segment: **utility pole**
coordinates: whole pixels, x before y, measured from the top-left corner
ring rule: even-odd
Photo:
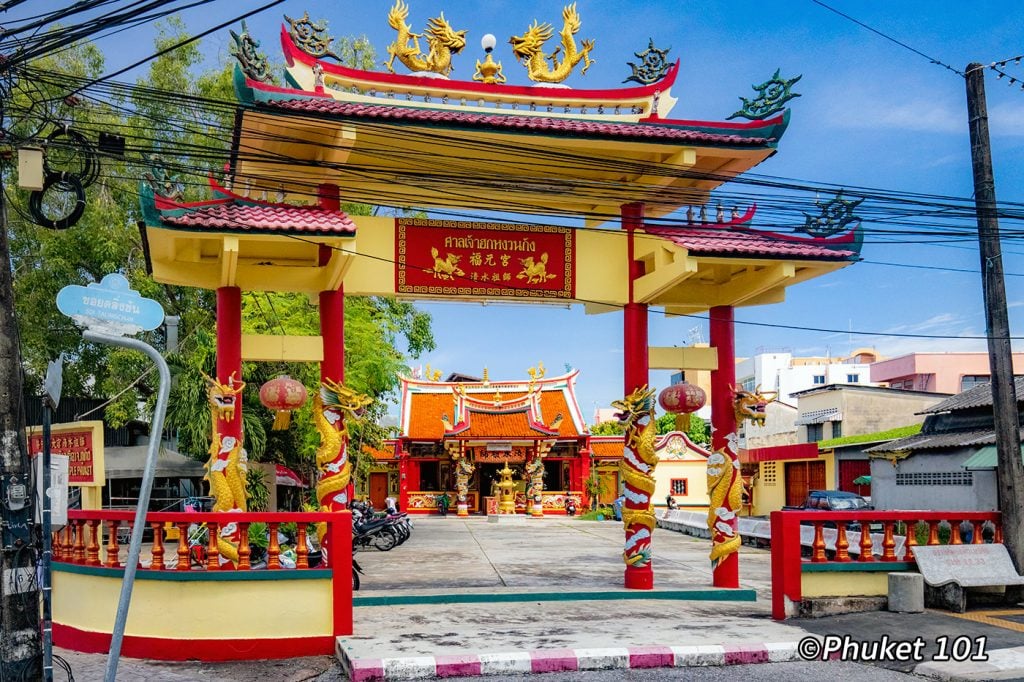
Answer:
[[[33,531],[33,503],[35,498],[25,442],[25,416],[22,402],[23,376],[15,311],[2,172],[0,168],[0,680],[41,679],[41,646],[39,612],[39,586],[36,580],[36,544]]]
[[[991,383],[998,464],[997,468],[998,502],[1001,511],[1004,542],[1018,571],[1024,570],[1024,520],[1019,495],[1024,489],[1024,467],[1020,445],[1020,432],[1003,269],[989,135],[984,80],[984,64],[972,63],[966,67],[966,88],[975,198],[978,226],[987,338],[990,360]]]

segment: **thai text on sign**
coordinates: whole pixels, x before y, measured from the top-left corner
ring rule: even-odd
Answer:
[[[66,455],[69,459],[69,484],[92,484],[96,477],[92,437],[92,430],[85,430],[51,434],[51,454]],[[31,457],[41,454],[43,449],[43,439],[41,434],[36,433],[29,436],[29,451]]]
[[[575,294],[574,265],[574,233],[572,229],[553,226],[524,226],[507,224],[410,219],[397,219],[396,224],[396,293],[436,296],[468,296],[486,298],[541,298],[572,299]]]

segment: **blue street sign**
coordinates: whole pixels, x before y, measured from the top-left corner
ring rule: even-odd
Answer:
[[[58,294],[56,300],[58,309],[80,326],[95,332],[119,336],[136,334],[144,330],[154,330],[164,321],[164,310],[158,302],[141,296],[137,291],[131,289],[128,280],[120,274],[113,273],[105,276],[100,283],[92,283],[87,286],[71,285],[64,287]]]

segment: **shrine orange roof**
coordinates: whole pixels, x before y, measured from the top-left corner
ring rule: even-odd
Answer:
[[[447,438],[488,438],[506,440],[525,439],[577,438],[586,434],[586,426],[575,395],[575,383],[578,377],[578,369],[559,376],[547,377],[542,363],[528,371],[530,379],[515,381],[490,381],[486,378],[475,381],[444,381],[406,377],[401,377],[401,434],[404,438],[435,441]]]
[[[459,438],[529,439],[553,437],[546,433],[530,427],[527,409],[494,413],[469,409],[469,428],[457,434]],[[454,406],[452,393],[415,394],[411,395],[409,426],[405,436],[414,439],[439,440],[445,437],[446,426],[442,414],[451,422]],[[543,391],[540,397],[541,412],[549,426],[559,414],[563,417],[558,426],[557,437],[576,437],[580,435],[571,418],[568,403],[560,391]],[[526,396],[526,392],[502,394],[503,399],[509,400]]]
[[[624,436],[619,436],[612,440],[606,440],[595,437],[591,439],[590,446],[595,458],[603,458],[622,457],[624,449]]]
[[[393,441],[386,441],[381,448],[377,448],[367,445],[363,445],[362,450],[366,453],[371,455],[374,460],[379,461],[395,460],[395,446]]]

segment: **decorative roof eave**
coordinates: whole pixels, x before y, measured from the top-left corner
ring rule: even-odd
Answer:
[[[826,237],[801,236],[754,229],[750,225],[756,210],[756,203],[742,215],[723,222],[707,223],[661,223],[645,226],[645,232],[663,237],[688,250],[690,256],[715,256],[738,257],[754,255],[788,257],[803,260],[839,260],[858,261],[863,243],[863,231],[859,222],[851,229],[839,235]],[[759,239],[763,242],[757,249],[746,248],[742,241],[744,237]],[[736,238],[736,244],[726,246],[722,242],[723,238]]]
[[[156,194],[149,183],[143,182],[140,187],[140,206],[146,226],[182,231],[205,232],[235,232],[242,230],[254,232],[315,234],[323,236],[350,237],[355,236],[356,226],[344,212],[329,210],[313,206],[299,206],[285,203],[256,200],[233,193],[210,176],[209,181],[213,199],[195,202],[182,202]],[[256,224],[247,224],[246,215],[263,208],[267,214]],[[226,215],[232,211],[241,214],[230,218]],[[268,221],[280,225],[266,225]]]
[[[321,117],[331,119],[359,119],[382,120],[397,124],[411,124],[450,128],[505,130],[524,133],[570,134],[574,137],[590,137],[629,140],[645,140],[657,143],[671,141],[699,146],[760,149],[776,149],[780,138],[788,125],[789,112],[761,121],[739,122],[712,122],[666,119],[651,117],[637,121],[616,121],[584,116],[569,118],[535,114],[529,115],[523,111],[501,110],[465,111],[455,107],[436,109],[420,106],[400,106],[391,101],[371,102],[351,102],[337,100],[319,89],[315,92],[272,85],[250,79],[236,66],[234,77],[236,96],[243,105],[297,115]]]
[[[536,421],[543,426],[543,420],[539,414],[539,402],[541,393],[547,391],[559,391],[563,393],[569,414],[564,416],[570,418],[576,435],[583,436],[588,432],[575,392],[575,386],[580,369],[573,369],[563,375],[538,378],[532,381],[503,381],[491,382],[486,386],[461,382],[439,382],[399,375],[400,387],[400,398],[399,405],[401,422],[400,427],[403,437],[409,437],[412,417],[412,400],[414,395],[426,393],[435,394],[448,394],[461,388],[465,389],[468,396],[486,393],[493,395],[496,390],[508,393],[531,393],[531,384],[538,403],[538,417]],[[456,413],[454,421],[462,423],[462,413]],[[522,400],[526,395],[508,401]],[[454,429],[455,425],[446,428]]]
[[[441,78],[424,78],[420,76],[362,70],[323,60],[308,54],[295,44],[286,26],[282,25],[281,36],[282,51],[288,68],[287,79],[295,87],[304,91],[335,91],[340,99],[368,102],[377,99],[385,102],[386,92],[427,97],[426,101],[407,103],[416,106],[440,107],[448,103],[433,103],[429,98],[517,103],[527,106],[538,101],[556,108],[584,106],[611,110],[591,114],[594,118],[635,120],[640,116],[667,116],[677,100],[670,95],[680,69],[680,61],[676,61],[661,79],[648,85],[608,89],[544,88]],[[630,107],[630,112],[613,113],[615,107]],[[338,87],[324,89],[324,82],[333,83]],[[407,106],[401,101],[391,101],[394,106]],[[357,89],[358,93],[350,93],[351,88]]]

